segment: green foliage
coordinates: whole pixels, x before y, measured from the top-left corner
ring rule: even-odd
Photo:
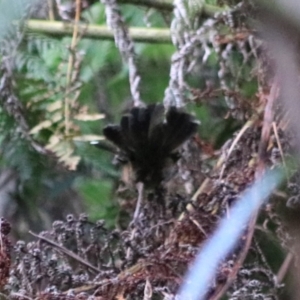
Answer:
[[[115,204],[111,202],[112,196],[112,181],[99,178],[98,179],[84,178],[78,178],[75,184],[75,188],[77,189],[79,193],[85,200],[86,211],[92,220],[104,219],[108,227],[112,227],[115,225],[115,221],[118,211]]]

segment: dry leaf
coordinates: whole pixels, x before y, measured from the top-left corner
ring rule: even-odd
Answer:
[[[104,140],[104,137],[99,135],[94,135],[90,134],[92,135],[85,135],[77,136],[73,137],[73,141],[75,141],[90,142]]]
[[[55,136],[55,135],[50,138],[49,144],[46,147],[46,149],[53,151],[58,158],[58,160],[64,164],[70,170],[76,170],[77,166],[80,161],[80,156],[74,156],[74,148],[75,150],[74,144],[70,141],[64,140],[63,141],[62,136]]]
[[[60,136],[54,135],[50,138],[48,145],[45,146],[46,149],[54,151],[54,150],[57,145],[58,144],[59,144],[61,140]]]
[[[43,121],[34,127],[30,130],[29,134],[35,134],[39,132],[40,130],[51,127],[51,125],[61,120],[62,118],[62,116],[60,112],[59,113],[55,113],[52,117],[51,120],[47,120]]]
[[[62,161],[68,168],[68,169],[73,171],[76,170],[77,166],[80,161],[80,156],[66,156],[68,157],[64,157],[64,159],[60,159],[60,161]]]
[[[55,101],[55,102],[48,105],[47,107],[47,111],[50,112],[51,112],[62,109],[63,105],[63,102],[61,101]]]
[[[50,127],[52,124],[52,122],[48,120],[46,120],[42,122],[37,125],[30,130],[29,134],[34,134],[38,133],[40,130]]]
[[[80,113],[82,114],[78,114],[74,116],[74,119],[81,121],[93,121],[105,118],[105,115],[103,114],[86,114]]]

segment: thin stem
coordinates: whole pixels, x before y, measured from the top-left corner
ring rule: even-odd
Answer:
[[[69,91],[71,86],[72,74],[74,62],[74,53],[77,42],[79,30],[78,25],[80,19],[81,9],[81,0],[76,0],[76,1],[75,24],[73,30],[73,34],[70,49],[70,53],[68,62],[67,77],[66,90],[65,95],[64,116],[65,114],[65,135],[67,136],[69,135],[70,123],[70,108],[71,100],[69,95]]]
[[[136,208],[134,214],[133,221],[134,223],[137,219],[139,215],[143,200],[144,184],[142,182],[138,182],[137,184],[138,196]]]

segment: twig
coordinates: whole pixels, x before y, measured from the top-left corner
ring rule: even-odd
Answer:
[[[214,293],[209,299],[210,300],[217,300],[221,298],[223,296],[234,280],[246,257],[248,253],[249,248],[250,248],[254,231],[252,228],[255,228],[256,221],[257,217],[257,213],[255,213],[251,219],[249,223],[248,229],[244,246],[239,254],[239,255],[233,266],[225,284],[223,285],[218,286],[218,287]]]
[[[222,166],[222,170],[220,171],[219,180],[221,180],[223,176],[226,166],[226,161],[228,161],[229,158],[232,152],[239,141],[242,137],[245,132],[250,128],[251,128],[257,119],[259,115],[255,115],[253,119],[248,120],[239,132],[233,141],[228,151],[228,153],[226,153],[226,160],[223,165]]]
[[[21,299],[34,300],[34,298],[29,297],[23,294],[24,293],[19,293],[15,292],[11,294],[11,298],[12,297],[16,299]]]
[[[260,178],[263,173],[265,169],[265,165],[267,161],[267,148],[270,137],[271,129],[272,131],[273,115],[273,108],[275,100],[277,99],[279,90],[277,78],[274,78],[273,83],[271,87],[270,92],[267,98],[267,102],[264,113],[264,120],[262,129],[261,138],[258,151],[258,166],[256,172],[256,179]]]
[[[277,284],[279,285],[283,280],[293,260],[293,255],[290,251],[286,257],[279,270],[276,276]]]
[[[278,147],[281,157],[282,161],[286,174],[287,180],[288,178],[288,170],[286,162],[284,156],[282,146],[279,138],[276,122],[273,122],[272,124],[274,133]]]
[[[196,225],[196,226],[204,235],[207,239],[208,236],[204,229],[198,221],[191,217],[188,218]]]
[[[96,272],[96,273],[100,273],[100,270],[95,267],[77,255],[72,252],[61,246],[55,242],[47,238],[35,233],[31,231],[29,231],[30,234],[39,239],[47,243],[53,247],[57,249],[75,260],[76,260],[83,265]]]
[[[134,213],[133,222],[135,222],[138,218],[140,211],[140,209],[142,205],[143,200],[144,184],[142,182],[138,182],[137,185],[138,194],[138,198],[135,211]]]

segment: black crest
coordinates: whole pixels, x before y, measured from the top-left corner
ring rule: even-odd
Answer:
[[[178,156],[177,150],[179,146],[196,133],[199,122],[194,119],[191,115],[175,107],[171,107],[166,113],[163,106],[153,104],[143,108],[134,107],[128,114],[123,116],[119,125],[109,125],[104,128],[103,132],[105,137],[113,143],[120,149],[122,156],[126,158],[131,164],[136,174],[136,181],[140,181],[146,184],[155,185],[159,183],[163,178],[162,171],[170,161],[170,159],[174,162]]]

